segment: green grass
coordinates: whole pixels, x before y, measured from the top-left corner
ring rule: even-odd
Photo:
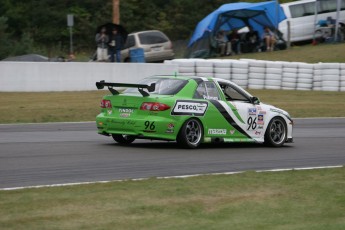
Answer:
[[[289,112],[291,116],[296,118],[315,117],[344,117],[345,111],[345,92],[334,92],[314,91],[310,91],[268,90],[248,90],[251,94],[259,97],[262,102],[276,106]]]
[[[0,93],[0,118],[0,123],[17,123],[56,122],[79,121],[90,121],[95,120],[95,116],[99,113],[99,107],[102,97],[107,94],[108,91],[87,91],[85,92],[51,92],[45,93],[41,92],[37,93]]]
[[[244,54],[231,56],[229,58],[239,59],[242,58],[256,59],[261,60],[282,61],[305,62],[309,63],[328,62],[336,62],[345,63],[345,57],[344,53],[345,47],[345,43],[338,43],[336,44],[322,44],[314,46],[310,45],[298,46],[294,46],[289,49],[280,51],[269,52],[251,53]]]
[[[13,191],[0,191],[0,229],[7,229],[151,229],[280,229],[307,229],[320,230],[345,229],[345,168],[332,169],[297,171],[262,173],[249,172],[241,174],[218,176],[203,176],[194,178],[176,179],[151,179],[144,181],[132,181],[64,187],[29,189]]]
[[[91,121],[95,120],[95,116],[99,113],[99,106],[102,96],[108,94],[108,91],[88,91],[86,92],[59,92],[37,93],[0,93],[0,123],[26,123],[49,122]],[[294,117],[343,117],[345,113],[345,92],[298,91],[264,90],[248,90],[254,95],[259,97],[261,101],[278,107],[286,110]]]

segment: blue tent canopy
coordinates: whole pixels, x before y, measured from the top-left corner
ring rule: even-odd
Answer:
[[[244,3],[246,2],[225,4],[220,7],[215,11],[210,14],[201,21],[198,24],[189,42],[188,46],[190,47],[197,41],[205,37],[209,36],[209,34],[215,34],[216,32],[221,30],[228,31],[235,29],[239,29],[243,28],[247,26],[251,26],[254,30],[258,31],[260,35],[262,34],[264,25],[273,28],[277,28],[279,23],[285,19],[286,19],[284,12],[277,1],[268,1],[270,2],[252,3]]]

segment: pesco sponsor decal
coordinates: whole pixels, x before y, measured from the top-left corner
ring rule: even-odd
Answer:
[[[208,129],[208,134],[217,135],[225,135],[227,134],[227,130],[225,129]]]
[[[251,115],[256,115],[256,108],[248,108],[248,114]]]
[[[172,110],[171,115],[186,115],[203,116],[207,110],[208,104],[207,102],[200,102],[184,100],[177,100]]]

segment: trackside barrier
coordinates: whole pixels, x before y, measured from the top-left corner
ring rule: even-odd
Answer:
[[[95,82],[102,80],[114,82],[136,83],[143,78],[155,75],[172,75],[178,71],[178,66],[173,64],[166,65],[160,64],[134,63],[86,63],[78,62],[49,62],[45,63],[31,62],[0,62],[0,92],[38,92],[61,91],[75,91],[96,90]]]
[[[299,62],[267,61],[251,59],[242,59],[238,60],[230,59],[176,59],[169,61],[165,61],[165,64],[176,64],[180,75],[193,76],[210,76],[230,80],[245,88],[256,89],[273,89],[296,90],[310,90],[333,91],[345,91],[345,63],[321,63],[311,64]]]

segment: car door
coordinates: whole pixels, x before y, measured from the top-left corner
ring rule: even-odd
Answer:
[[[201,100],[207,102],[208,106],[207,107],[207,111],[204,116],[199,118],[203,121],[202,122],[204,127],[204,135],[213,139],[217,139],[219,140],[228,137],[232,128],[231,126],[226,120],[222,119],[222,108],[225,111],[220,104],[220,93],[217,86],[215,82],[211,81],[201,80],[203,81],[199,81],[198,86],[194,93],[193,100]]]
[[[242,89],[235,85],[230,83],[222,83],[221,87],[226,99],[226,103],[229,107],[229,110],[234,118],[234,120],[238,126],[237,129],[240,129],[242,133],[246,135],[249,138],[258,138],[263,135],[263,127],[265,116],[265,114],[261,113],[261,108],[260,103],[253,104],[250,96],[245,93]]]

